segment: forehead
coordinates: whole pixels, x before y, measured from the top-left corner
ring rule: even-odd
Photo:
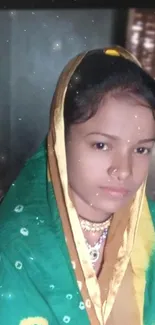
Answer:
[[[151,109],[145,103],[141,103],[137,101],[128,99],[116,99],[111,97],[106,99],[103,103],[101,103],[96,114],[89,120],[85,124],[84,128],[85,132],[94,131],[103,132],[115,135],[121,138],[128,138],[134,135],[136,137],[140,137],[140,135],[145,136],[154,136],[155,132],[155,123]]]

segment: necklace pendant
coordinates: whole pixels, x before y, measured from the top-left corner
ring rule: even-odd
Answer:
[[[98,260],[99,256],[99,250],[96,249],[92,247],[93,248],[89,248],[89,253],[92,263],[94,263]]]

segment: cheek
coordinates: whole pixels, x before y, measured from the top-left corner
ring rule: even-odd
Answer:
[[[71,150],[70,153],[68,151],[68,174],[70,181],[74,181],[72,180],[76,178],[76,182],[83,182],[85,181],[85,185],[87,184],[86,183],[95,184],[93,185],[98,184],[101,180],[107,177],[107,170],[109,166],[110,162],[111,159],[107,153],[101,152],[94,150],[87,150],[89,149],[83,150],[83,148],[78,148],[77,146],[76,150]]]
[[[96,174],[102,172],[108,168],[111,160],[110,155],[109,155],[105,152],[96,150],[91,148],[86,148],[84,151],[83,148],[79,148],[82,150],[76,150],[76,151],[72,156],[72,160],[74,165],[76,164],[80,166],[78,168],[85,170],[87,173],[87,169],[88,170]]]
[[[151,160],[147,157],[143,157],[140,159],[135,159],[135,161],[133,163],[133,176],[135,183],[139,184],[143,183],[143,181],[147,178],[149,169],[150,161]]]

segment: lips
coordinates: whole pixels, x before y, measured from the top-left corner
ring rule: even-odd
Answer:
[[[119,187],[104,187],[100,188],[102,189],[104,193],[117,198],[121,198],[126,196],[130,193],[129,192],[127,189]]]

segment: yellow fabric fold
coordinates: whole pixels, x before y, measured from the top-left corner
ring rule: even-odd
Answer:
[[[149,210],[148,203],[146,197],[145,197],[143,201],[143,203],[141,211],[141,218],[140,218],[136,236],[136,240],[134,243],[134,245],[131,256],[131,261],[133,273],[133,277],[135,293],[136,298],[140,312],[141,320],[141,324],[143,324],[143,315],[144,297],[146,280],[145,277],[145,271],[146,271],[149,264],[149,261],[151,254],[153,248],[155,243],[155,236],[151,215]]]

